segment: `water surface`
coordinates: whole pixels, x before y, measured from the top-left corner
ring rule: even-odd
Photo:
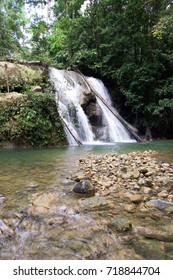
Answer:
[[[60,203],[57,209],[57,216],[63,218],[67,221],[59,227],[52,227],[47,225],[46,217],[44,221],[33,221],[33,231],[29,232],[20,230],[14,240],[10,240],[4,244],[0,244],[0,259],[72,259],[93,258],[97,259],[102,258],[112,258],[115,249],[117,251],[117,258],[131,259],[136,257],[131,255],[129,248],[120,248],[117,244],[111,245],[114,241],[114,237],[102,231],[102,222],[106,217],[106,212],[85,213],[81,215],[73,210],[76,203],[77,199],[71,192],[73,186],[64,183],[68,179],[76,172],[78,160],[92,153],[98,154],[105,153],[123,152],[124,153],[136,150],[144,151],[145,150],[157,150],[156,156],[158,160],[163,160],[170,163],[173,162],[173,141],[156,141],[145,143],[118,143],[106,145],[87,145],[79,147],[36,148],[6,148],[0,149],[0,197],[5,197],[5,201],[2,211],[9,217],[14,217],[15,212],[19,213],[27,208],[32,198],[34,193],[47,192],[56,192]],[[87,255],[88,251],[93,252],[92,256]],[[101,255],[97,255],[98,246],[100,246],[99,250]]]
[[[154,142],[138,143],[118,143],[106,145],[84,145],[80,147],[75,146],[71,147],[45,148],[6,148],[0,149],[0,194],[8,198],[9,204],[16,207],[19,205],[19,201],[23,199],[25,204],[27,200],[27,194],[37,191],[48,190],[56,186],[74,172],[79,158],[82,158],[91,153],[99,154],[101,153],[128,152],[136,150],[144,151],[147,150],[155,150],[159,153],[155,155],[159,159],[170,163],[173,162],[173,141],[152,141]]]

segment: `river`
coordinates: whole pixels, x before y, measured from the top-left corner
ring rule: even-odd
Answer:
[[[111,153],[116,152],[125,153],[136,150],[144,151],[145,150],[153,150],[157,151],[156,157],[160,160],[171,163],[173,162],[173,141],[155,141],[146,143],[117,143],[110,145],[89,145],[78,147],[34,148],[0,148],[0,198],[4,197],[5,201],[1,210],[2,218],[7,218],[23,211],[27,208],[34,193],[49,192],[57,191],[61,203],[58,210],[63,216],[66,221],[59,223],[62,225],[54,230],[50,229],[46,232],[38,235],[38,231],[45,231],[46,224],[42,225],[40,221],[34,226],[33,233],[29,234],[26,230],[17,233],[18,238],[10,240],[4,245],[0,244],[0,259],[69,259],[112,258],[111,252],[104,252],[105,248],[100,248],[103,256],[99,257],[96,252],[98,248],[94,248],[94,243],[92,246],[92,255],[87,255],[88,248],[90,248],[92,242],[88,243],[92,238],[104,239],[104,234],[98,235],[99,229],[99,221],[96,222],[92,232],[96,237],[92,237],[91,228],[89,228],[90,220],[94,218],[90,213],[85,217],[81,217],[79,213],[73,211],[71,207],[76,203],[76,198],[71,194],[72,185],[68,184],[68,180],[75,172],[78,160],[89,154]],[[84,224],[88,227],[88,234],[80,234],[78,227],[82,228]],[[107,244],[112,243],[112,237],[108,237]],[[122,256],[118,255],[117,258],[127,258],[127,256]],[[73,238],[75,239],[75,243],[69,242]],[[60,241],[58,235],[64,236]],[[129,259],[132,258],[129,251]],[[102,229],[102,222],[100,226]]]

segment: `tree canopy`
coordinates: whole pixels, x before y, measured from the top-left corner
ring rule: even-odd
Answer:
[[[114,100],[119,102],[121,110],[125,117],[129,117],[144,134],[144,128],[151,129],[156,136],[172,136],[173,118],[173,0],[89,0],[84,12],[81,8],[86,1],[82,0],[56,0],[52,1],[36,0],[20,0],[16,1],[6,0],[0,0],[0,48],[1,56],[12,56],[18,53],[26,59],[36,59],[45,60],[59,68],[73,69],[77,68],[81,69],[84,73],[100,77],[106,81],[108,86],[113,89],[112,96]],[[49,20],[43,16],[34,15],[30,21],[26,20],[27,16],[24,6],[26,3],[36,9],[40,4],[49,13]],[[26,32],[30,34],[27,44],[21,44],[21,38],[26,36]]]

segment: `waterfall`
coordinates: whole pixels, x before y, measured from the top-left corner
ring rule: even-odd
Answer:
[[[98,104],[100,107],[102,111],[102,127],[101,125],[99,136],[100,134],[100,140],[114,142],[122,142],[131,140],[131,138],[128,132],[124,126],[121,123],[111,112],[103,103],[98,97],[96,97]],[[112,104],[108,91],[101,80],[91,77],[86,79],[89,81],[89,82],[93,87],[101,96],[114,111],[116,110],[112,107]]]
[[[134,141],[130,136],[127,130],[121,123],[108,109],[98,97],[92,96],[89,88],[87,84],[81,75],[77,73],[72,71],[58,70],[51,67],[50,70],[50,79],[54,87],[57,106],[60,117],[62,120],[69,144],[70,145],[76,145],[78,141],[83,144],[89,144],[105,142],[129,142]],[[87,81],[102,97],[111,107],[112,105],[108,92],[101,80],[90,77],[84,77]],[[89,106],[94,108],[93,112],[94,111],[97,116],[93,116],[97,119],[94,124],[87,115],[87,111]],[[93,113],[90,108],[91,114]]]

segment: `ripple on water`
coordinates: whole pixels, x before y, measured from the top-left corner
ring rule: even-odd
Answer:
[[[142,241],[135,247],[133,241],[135,242],[134,236],[129,233],[127,241],[120,238],[116,233],[112,234],[111,230],[107,226],[107,222],[113,217],[117,215],[115,209],[108,212],[105,208],[87,212],[80,208],[78,202],[80,200],[71,193],[72,183],[68,180],[74,172],[75,174],[77,160],[90,153],[101,153],[119,151],[129,151],[133,149],[134,143],[129,144],[119,144],[99,147],[99,145],[93,149],[91,146],[66,149],[58,149],[12,150],[0,151],[0,162],[1,166],[0,175],[0,195],[6,200],[0,201],[1,217],[7,222],[11,218],[18,222],[18,218],[14,214],[15,212],[19,213],[28,208],[34,194],[48,191],[56,193],[59,203],[56,208],[56,212],[43,216],[31,215],[22,221],[16,230],[15,236],[5,241],[0,235],[0,258],[3,259],[139,259],[144,257],[139,254],[141,246],[145,246],[145,253],[147,252],[147,248],[151,248],[153,256],[155,255],[155,243],[146,243]],[[152,143],[137,145],[136,149],[140,148],[141,150],[152,149],[161,150],[158,156],[159,159],[166,159],[166,161],[172,162],[173,150],[169,142],[164,143],[161,148],[158,142],[156,146]],[[168,247],[165,243],[166,252],[171,255],[173,251],[168,252]],[[141,218],[141,222],[144,222],[145,218]],[[134,214],[128,213],[134,218]],[[139,221],[139,217],[135,218]]]

